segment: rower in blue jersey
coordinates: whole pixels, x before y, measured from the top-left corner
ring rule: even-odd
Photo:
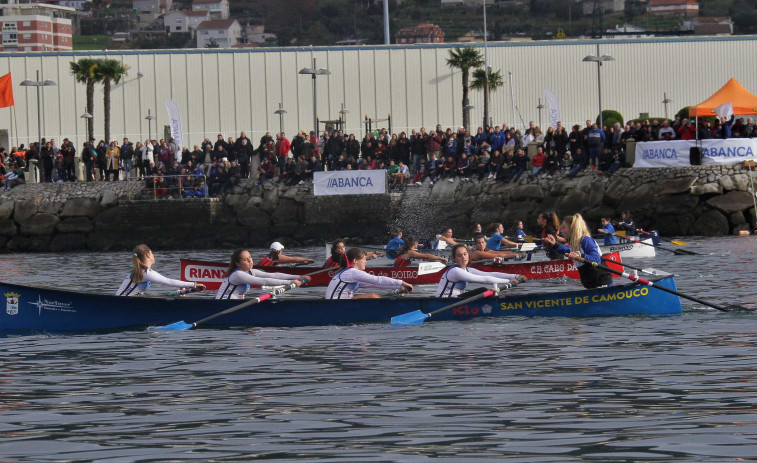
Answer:
[[[385,247],[386,251],[386,256],[392,259],[396,259],[398,256],[398,252],[400,248],[404,245],[404,241],[402,238],[403,233],[401,229],[396,229],[393,233],[394,237],[389,241]]]
[[[601,218],[601,223],[602,227],[598,229],[599,232],[604,234],[604,240],[603,244],[607,246],[610,245],[614,245],[618,244],[618,239],[615,235],[615,230],[611,222],[608,218]]]
[[[273,286],[287,285],[292,283],[299,287],[302,283],[301,280],[310,281],[310,276],[301,276],[282,273],[276,273],[264,272],[260,270],[253,269],[254,262],[248,250],[238,249],[232,254],[229,267],[226,272],[225,277],[215,296],[216,299],[243,299],[252,285],[262,286],[266,285]]]
[[[116,296],[141,296],[148,290],[153,283],[180,288],[192,287],[199,291],[205,291],[205,286],[199,283],[170,279],[151,269],[152,266],[155,262],[155,258],[150,248],[146,244],[142,244],[135,247],[132,253],[132,271],[124,280],[116,292]]]
[[[487,242],[486,248],[494,251],[499,250],[502,244],[513,247],[517,248],[518,244],[514,242],[509,240],[503,236],[504,230],[502,223],[491,223],[487,229],[487,233],[490,237]]]
[[[585,288],[594,288],[613,285],[611,273],[590,264],[590,262],[601,264],[601,255],[598,244],[591,236],[588,228],[581,214],[575,214],[564,218],[560,226],[560,230],[563,236],[568,241],[568,245],[561,245],[557,247],[557,253],[566,254],[569,259],[574,259],[582,256],[587,262],[586,263],[574,261],[579,273],[581,282]],[[554,235],[548,235],[545,239],[546,243],[553,246],[557,243]]]

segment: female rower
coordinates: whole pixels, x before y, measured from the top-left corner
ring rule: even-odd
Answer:
[[[155,283],[179,288],[186,287],[192,287],[199,291],[205,291],[205,286],[199,283],[170,279],[151,269],[152,266],[155,262],[155,258],[150,248],[146,244],[142,244],[135,247],[132,253],[132,271],[123,281],[116,293],[117,296],[141,296],[149,289],[152,283]]]
[[[552,236],[555,238],[557,245],[566,243],[568,241],[559,234],[560,224],[558,217],[554,212],[541,212],[537,219],[537,224],[542,228],[541,235],[541,240],[544,246],[544,249],[548,257],[553,260],[560,258],[560,257],[556,250],[556,246],[549,245],[545,240],[547,236]]]
[[[452,248],[452,254],[455,264],[448,269],[442,276],[437,288],[436,297],[446,298],[459,296],[465,290],[467,283],[494,284],[500,283],[504,284],[514,280],[527,281],[526,277],[521,275],[495,272],[485,272],[472,268],[468,268],[469,260],[468,248],[464,245],[457,245]]]
[[[405,241],[405,243],[398,253],[399,254],[394,263],[395,267],[407,267],[411,265],[411,259],[421,259],[430,262],[440,262],[445,264],[447,263],[447,259],[443,257],[430,254],[421,253],[417,252],[418,240],[411,237],[408,237]]]
[[[589,262],[601,264],[601,255],[598,244],[590,235],[590,232],[583,218],[579,213],[564,218],[559,229],[568,241],[568,245],[559,245],[556,249],[558,253],[566,254],[570,260],[582,256],[588,263],[575,262],[580,276],[581,282],[585,288],[593,288],[612,285],[612,277],[609,272],[593,266]],[[545,237],[545,242],[556,246],[556,238],[552,235]]]
[[[314,259],[295,256],[287,256],[282,253],[284,246],[279,242],[273,242],[270,247],[270,251],[268,255],[263,257],[259,262],[259,266],[270,266],[292,264],[310,264],[314,263]]]
[[[453,246],[459,244],[453,237],[453,232],[451,228],[445,227],[440,235],[436,235],[437,241],[435,248],[436,249],[440,248],[443,249],[447,246]],[[443,242],[447,244],[440,247],[438,245]]]
[[[331,247],[330,256],[325,262],[323,266],[324,268],[329,267],[338,267],[341,259],[343,255],[346,251],[346,246],[344,241],[335,241]],[[379,257],[383,257],[385,253],[379,252],[367,252],[366,255],[368,259],[375,259]]]
[[[621,231],[625,232],[627,236],[635,236],[637,233],[636,225],[633,219],[630,211],[623,211],[621,215],[621,220],[615,223],[616,228]]]
[[[282,273],[269,273],[253,269],[253,260],[248,250],[241,249],[234,251],[231,257],[230,264],[224,276],[224,279],[215,296],[216,299],[243,299],[245,295],[249,290],[251,285],[259,285],[257,286],[269,285],[273,286],[280,285],[296,284],[297,286],[301,286],[301,280],[310,281],[310,276],[301,276]]]
[[[373,298],[381,298],[377,293],[370,293],[358,295],[354,295],[355,291],[360,287],[366,287],[390,289],[398,289],[403,292],[408,293],[412,292],[414,286],[401,280],[380,276],[375,276],[365,272],[366,260],[366,253],[358,248],[351,248],[342,258],[340,262],[341,271],[334,276],[328,286],[326,292],[325,299],[350,299]]]
[[[508,251],[497,251],[487,248],[487,241],[485,235],[477,235],[474,239],[474,249],[470,254],[470,262],[488,259],[495,259],[499,258],[504,259],[513,259],[511,258],[520,259],[526,256],[524,254],[515,253]]]
[[[513,247],[517,247],[518,244],[503,237],[504,229],[502,223],[491,223],[487,229],[487,234],[490,234],[490,237],[487,243],[487,248],[494,250],[499,250],[502,244]]]

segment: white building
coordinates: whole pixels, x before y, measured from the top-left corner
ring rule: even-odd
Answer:
[[[72,8],[78,11],[82,11],[85,3],[89,0],[60,0],[55,3],[59,6],[67,7]]]
[[[197,48],[205,48],[210,44],[215,43],[220,48],[229,48],[242,43],[242,28],[236,19],[228,19],[226,20],[210,20],[202,22],[197,28],[196,34]]]
[[[189,11],[184,10],[180,11],[175,11],[165,15],[164,18],[164,26],[167,33],[183,33],[190,32],[194,33],[202,22],[210,20],[209,12],[205,11]]]
[[[228,0],[192,0],[192,11],[209,11],[211,20],[229,19],[229,4]]]
[[[0,51],[12,52],[33,51],[71,51],[73,44],[73,29],[72,20],[66,17],[77,13],[73,8],[41,4],[11,4],[0,6],[2,13],[0,17],[0,28],[2,32],[2,43],[0,43]]]

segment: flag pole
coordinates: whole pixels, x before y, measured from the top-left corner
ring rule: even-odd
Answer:
[[[19,146],[18,131],[17,114],[15,108],[15,104],[12,106],[13,110],[13,114],[15,126],[15,129],[16,145],[17,150]]]

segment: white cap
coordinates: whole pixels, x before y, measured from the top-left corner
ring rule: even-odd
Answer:
[[[284,246],[279,242],[273,242],[270,247],[270,249],[276,251],[280,251],[284,249]]]

